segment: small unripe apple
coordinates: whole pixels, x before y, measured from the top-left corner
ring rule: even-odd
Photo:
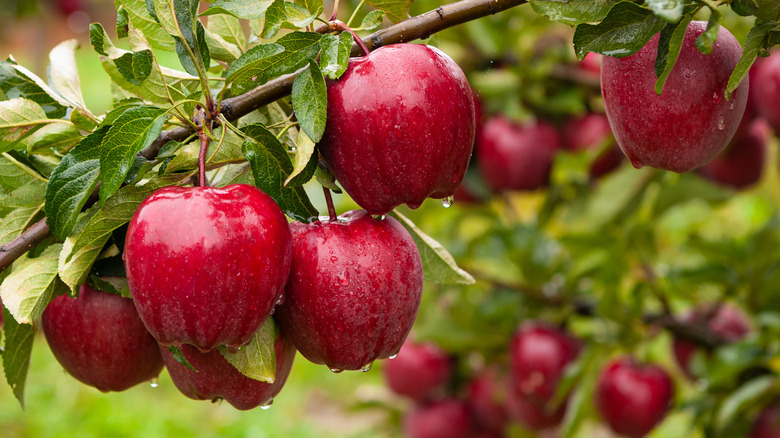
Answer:
[[[44,311],[41,320],[41,327],[54,356],[67,372],[80,381],[101,391],[123,391],[139,383],[152,380],[160,373],[163,364],[155,340],[148,332],[141,321],[132,300],[110,293],[96,290],[84,283],[79,289],[78,299],[62,295],[54,298]]]
[[[604,114],[590,113],[583,116],[568,120],[563,127],[563,136],[566,147],[572,151],[582,151],[590,149],[598,149],[604,146],[607,141],[614,141],[608,119]],[[619,167],[624,157],[618,146],[614,144],[601,153],[592,164],[590,170],[591,178],[596,179]]]
[[[346,212],[336,220],[325,219],[307,224],[296,222],[290,224],[293,240],[293,265],[286,290],[285,301],[277,310],[277,320],[302,355],[312,362],[326,365],[333,371],[366,369],[377,359],[389,358],[399,352],[415,320],[422,296],[423,280],[422,262],[414,241],[406,229],[394,218],[375,219],[364,210]]]
[[[687,28],[676,64],[667,78],[661,96],[655,93],[656,78],[655,65],[659,34],[655,35],[639,52],[624,58],[604,57],[601,73],[601,89],[607,115],[618,143],[624,153],[635,167],[649,166],[679,172],[687,172],[708,163],[726,147],[736,131],[745,109],[749,87],[747,78],[727,100],[724,95],[729,78],[742,53],[739,43],[729,31],[721,26],[711,55],[705,55],[697,50],[695,40],[706,30],[707,22],[691,22]]]
[[[738,189],[745,188],[758,183],[761,179],[766,158],[768,144],[771,134],[770,128],[765,119],[757,119],[749,123],[745,129],[738,131],[734,138],[728,147],[710,163],[698,169],[699,173],[706,178],[723,185]]]
[[[502,116],[496,116],[487,121],[483,128],[482,134],[477,143],[477,163],[486,184],[496,192],[511,190],[535,190],[546,186],[549,181],[549,176],[555,153],[561,146],[561,140],[557,130],[550,124],[541,120],[525,124],[514,123]]]
[[[318,147],[329,169],[356,203],[372,214],[385,214],[402,203],[416,209],[426,198],[445,198],[453,195],[465,174],[474,143],[475,121],[472,91],[463,72],[453,60],[439,49],[419,44],[395,44],[382,47],[361,58],[352,58],[344,74],[337,80],[328,82],[328,108],[325,132]]]
[[[384,361],[383,368],[384,380],[389,388],[397,394],[406,396],[416,401],[422,401],[426,399],[435,391],[443,386],[451,376],[452,370],[450,359],[446,352],[432,342],[415,343],[407,341],[402,347],[395,359]]]
[[[756,108],[759,115],[767,119],[771,125],[776,131],[780,132],[780,108],[777,103],[780,102],[780,52],[775,51],[767,58],[761,59],[760,64],[756,66],[755,74],[751,78],[751,88],[754,88],[754,93]]]
[[[764,408],[757,416],[753,422],[752,428],[748,438],[780,438],[780,409],[777,405]]]
[[[454,399],[446,399],[439,402],[425,406],[420,406],[406,415],[403,424],[404,433],[406,438],[473,438],[475,434],[474,427],[468,407],[465,402]]]
[[[630,357],[621,357],[609,362],[602,371],[598,379],[595,397],[596,407],[605,423],[616,433],[631,438],[641,438],[648,434],[666,415],[671,406],[674,395],[674,385],[666,370],[654,364],[640,364]]]

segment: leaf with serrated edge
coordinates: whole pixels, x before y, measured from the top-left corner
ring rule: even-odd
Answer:
[[[360,28],[354,29],[356,31],[373,31],[381,25],[385,15],[384,11],[378,10],[371,11],[362,19]],[[351,37],[351,33],[349,36]]]
[[[238,47],[239,51],[243,53],[247,47],[247,39],[239,19],[231,15],[221,14],[209,16],[206,28],[211,32],[219,36],[225,41]],[[253,3],[258,3],[253,0]]]
[[[25,204],[14,209],[4,216],[0,224],[0,245],[7,244],[17,237],[29,226],[33,223],[43,208],[43,191],[45,187],[44,183],[39,181],[34,181],[32,187],[23,189],[17,189],[14,193],[21,190],[25,191],[32,197]]]
[[[161,25],[155,21],[149,13],[147,9],[145,0],[113,0],[116,7],[124,6],[127,12],[128,17],[133,26],[143,32],[147,39],[154,48],[160,49],[171,52],[174,50],[174,41]]]
[[[35,131],[32,131],[52,122],[38,104],[30,100],[22,98],[17,98],[0,102],[0,152],[6,152],[13,149],[21,149],[23,144],[20,142]],[[60,121],[66,124],[70,124],[70,122]]]
[[[459,267],[449,252],[438,242],[426,234],[421,230],[410,220],[396,210],[391,214],[398,219],[401,223],[410,233],[416,244],[422,260],[425,280],[439,284],[474,284],[475,280],[471,275]]]
[[[584,23],[592,23],[600,21],[605,17],[612,6],[621,0],[570,0],[566,1],[554,0],[530,0],[531,6],[537,14],[545,16],[551,20],[564,23],[570,25],[576,25]]]
[[[208,170],[230,163],[237,163],[245,161],[242,149],[243,138],[239,137],[236,133],[229,129],[225,130],[224,140],[221,140],[223,135],[223,127],[219,127],[214,132],[214,136],[218,139],[210,142],[206,161]],[[179,172],[189,170],[197,169],[200,146],[199,141],[193,141],[178,150],[174,159],[170,162],[166,168],[167,173]]]
[[[29,137],[24,140],[28,154],[33,154],[42,150],[58,150],[56,151],[66,150],[83,138],[78,128],[72,124],[56,123],[52,123],[43,126],[32,133]]]
[[[656,93],[660,95],[666,80],[673,68],[679,55],[684,38],[688,25],[693,17],[687,16],[677,24],[667,24],[662,31],[659,40],[659,46],[655,63],[657,78],[655,89]]]
[[[208,46],[211,57],[217,60],[229,63],[233,62],[241,56],[242,52],[238,46],[227,41],[221,36],[206,29],[205,34],[205,39]]]
[[[138,152],[151,144],[161,132],[167,117],[167,112],[163,109],[148,106],[129,109],[118,118],[111,127],[103,140],[100,161],[100,171],[103,176],[100,191],[100,197],[101,203],[106,201],[122,184]]]
[[[73,106],[58,93],[51,88],[48,84],[39,77],[33,73],[33,72],[22,66],[14,63],[13,67],[16,71],[30,80],[43,90],[47,95],[53,99],[58,103],[63,106],[68,107]]]
[[[312,14],[319,14],[324,8],[323,0],[295,0],[295,3],[309,11]]]
[[[3,309],[5,342],[2,356],[3,360],[3,366],[6,379],[14,394],[22,407],[24,407],[24,392],[32,348],[35,335],[35,330],[33,326],[29,324],[20,324],[15,321],[10,313],[7,309]]]
[[[327,113],[327,93],[325,81],[317,65],[313,60],[309,60],[309,67],[297,76],[293,83],[291,95],[292,105],[300,126],[313,142],[318,142],[321,138],[324,132]]]
[[[408,12],[413,0],[367,0],[368,4],[387,13],[388,18],[395,23],[405,19],[409,17]]]
[[[45,249],[42,254],[34,258],[25,258],[20,264],[15,263],[13,271],[0,285],[0,296],[4,305],[9,311],[17,322],[24,324],[30,324],[39,319],[54,290],[54,283],[58,273],[58,256],[62,248],[62,244],[53,244]]]
[[[296,147],[296,151],[294,159],[294,168],[292,172],[285,181],[285,187],[297,176],[301,174],[310,162],[315,150],[315,144],[304,131],[300,131],[298,135],[298,139]],[[308,175],[310,180],[312,175]],[[306,182],[308,181],[303,181],[302,184]]]
[[[54,93],[52,89],[44,90],[38,82],[42,82],[39,77],[37,82],[17,69],[15,64],[10,61],[0,61],[0,88],[7,99],[22,97],[29,99],[39,104],[50,118],[62,118],[66,113],[66,107],[48,93]]]
[[[28,184],[35,180],[42,180],[34,170],[15,159],[9,153],[2,153],[0,156],[0,188],[10,192],[18,188]]]
[[[645,0],[645,4],[658,16],[670,23],[676,23],[682,18],[683,14],[684,0]]]
[[[121,277],[104,277],[90,276],[88,280],[89,283],[94,289],[118,295],[127,298],[132,298],[131,294],[129,290],[128,279]]]
[[[19,208],[34,207],[40,206],[41,198],[41,190],[43,182],[37,180],[33,180],[27,184],[20,187],[9,193],[0,193],[0,217],[4,217],[14,210]]]
[[[72,234],[65,239],[63,246],[58,259],[58,273],[60,278],[67,286],[70,290],[72,295],[76,294],[80,285],[84,282],[92,266],[112,234],[109,232],[99,236],[81,248],[76,252],[73,251],[74,244],[81,235],[86,226],[98,211],[99,207],[95,205],[79,216],[78,221],[74,227]]]
[[[204,12],[200,15],[228,14],[237,18],[249,20],[263,18],[267,9],[273,2],[273,0],[217,0]]]
[[[348,32],[342,32],[338,37],[331,35],[324,35],[321,41],[321,45],[322,49],[320,59],[320,68],[323,75],[335,80],[341,76],[347,68],[352,44],[352,35]],[[382,11],[372,11],[376,13]]]
[[[158,21],[165,31],[174,36],[178,36],[178,26],[176,14],[174,8],[174,0],[153,0],[152,2],[154,6],[155,15]],[[186,22],[182,25],[188,25]]]
[[[85,138],[67,155],[63,159],[52,174],[46,188],[46,203],[45,210],[48,224],[53,235],[59,238],[63,239],[69,235],[75,224],[79,213],[97,184],[100,170],[100,148],[102,141],[109,129],[108,125],[104,126]]]
[[[277,330],[272,318],[268,318],[258,331],[254,334],[249,344],[242,347],[237,353],[229,353],[224,346],[218,347],[219,351],[227,361],[243,375],[251,379],[271,383],[275,381],[276,365],[275,343],[278,335]]]
[[[663,28],[665,22],[650,11],[636,4],[628,2],[620,2],[610,9],[609,14],[597,25],[581,24],[577,26],[573,39],[576,54],[581,60],[589,52],[594,52],[609,56],[622,57],[630,56],[640,50],[657,33]]]
[[[78,41],[74,39],[70,39],[61,43],[51,50],[49,57],[50,63],[48,69],[49,80],[53,89],[74,106],[80,108],[84,111],[88,111],[82,95],[78,71],[76,66],[75,51],[78,46]]]

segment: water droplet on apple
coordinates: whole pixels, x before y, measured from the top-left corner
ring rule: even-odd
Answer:
[[[343,369],[335,368],[329,368],[331,372],[332,372],[336,374],[342,373],[344,371]]]
[[[365,365],[359,370],[362,372],[367,372],[371,370],[373,363],[370,363]]]
[[[332,262],[334,262],[338,261],[338,257],[334,256],[333,256],[330,258]]]
[[[271,315],[275,314],[275,307],[273,307],[270,312]]]
[[[283,295],[281,295],[276,302],[276,305],[281,305],[283,304],[285,300],[285,296]]]
[[[261,409],[263,410],[267,410],[271,407],[273,403],[273,399],[269,399],[266,403],[260,406]]]
[[[718,130],[723,130],[725,127],[725,119],[723,115],[721,115],[718,120],[717,127]]]
[[[153,378],[150,382],[150,386],[153,388],[157,388],[159,385],[158,380],[157,378]]]
[[[453,196],[449,196],[443,199],[442,200],[442,205],[444,208],[448,208],[451,207],[454,202],[454,198]]]
[[[398,353],[397,353],[395,354],[394,354],[388,357],[388,359],[391,359],[389,360],[395,359],[398,355]]]
[[[338,283],[342,286],[346,286],[350,284],[349,276],[348,272],[344,272],[342,275],[338,276]]]
[[[379,221],[383,221],[384,220],[386,216],[384,215],[377,215],[373,216],[375,220]]]

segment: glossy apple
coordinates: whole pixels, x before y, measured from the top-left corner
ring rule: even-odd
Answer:
[[[780,133],[780,107],[777,105],[780,100],[780,52],[775,51],[767,58],[761,59],[760,64],[756,66],[755,74],[751,78],[751,87],[754,87],[754,93],[756,108],[759,115],[767,119],[772,127]]]
[[[508,388],[508,380],[500,374],[496,367],[490,367],[479,372],[469,383],[467,387],[467,399],[476,423],[482,430],[500,434],[504,429],[508,421],[506,403]]]
[[[448,354],[432,342],[415,343],[407,341],[402,347],[395,359],[384,361],[382,370],[386,384],[395,393],[409,397],[416,401],[422,401],[446,383],[451,376],[452,368]]]
[[[664,418],[671,406],[674,395],[674,385],[666,370],[654,364],[640,364],[630,357],[622,357],[613,360],[606,365],[598,378],[595,396],[596,407],[605,423],[616,433],[631,438],[644,437]]]
[[[736,342],[744,338],[754,330],[749,317],[742,309],[731,303],[725,301],[710,318],[707,324],[708,328],[727,342]],[[690,365],[691,360],[698,349],[696,345],[676,337],[673,344],[674,355],[680,367],[688,376],[692,376]],[[703,306],[685,315],[682,320],[694,323],[703,323],[705,319],[712,310],[710,306]]]
[[[399,352],[415,320],[421,299],[423,280],[421,259],[413,239],[403,226],[392,217],[376,220],[364,210],[346,212],[336,220],[325,219],[307,224],[295,222],[290,225],[293,237],[293,265],[286,291],[285,302],[277,309],[278,321],[303,356],[314,363],[327,365],[333,371],[364,369],[377,359],[387,358]]]
[[[394,44],[377,49],[364,57],[351,59],[345,73],[336,81],[328,82],[328,105],[326,129],[319,148],[329,168],[355,202],[372,214],[385,214],[402,203],[416,209],[427,197],[444,198],[453,195],[464,176],[473,147],[475,127],[474,106],[471,89],[462,71],[454,61],[438,49],[426,45],[412,44]]]
[[[728,147],[710,163],[697,170],[701,175],[717,183],[737,189],[746,188],[758,183],[761,179],[766,158],[768,145],[771,134],[770,128],[765,119],[756,119],[749,124],[744,132],[738,132]]]
[[[154,379],[160,372],[163,364],[155,340],[148,332],[141,321],[132,300],[110,293],[95,290],[85,283],[79,289],[78,298],[62,295],[54,298],[44,311],[41,320],[41,327],[54,356],[67,372],[83,383],[95,387],[101,391],[123,391],[139,383]]]
[[[468,407],[465,402],[454,399],[446,399],[439,402],[425,406],[420,406],[406,415],[403,424],[404,436],[408,438],[473,438],[475,434],[474,427]]]
[[[596,113],[590,113],[583,116],[568,120],[563,127],[563,138],[567,149],[571,151],[583,151],[591,149],[600,149],[608,142],[614,142],[609,122],[605,115]],[[616,169],[621,163],[624,157],[618,146],[614,144],[601,153],[592,164],[590,170],[591,178],[598,178]]]
[[[744,111],[748,95],[748,80],[744,81],[727,100],[724,95],[729,78],[742,52],[740,45],[729,31],[721,26],[711,55],[702,54],[696,49],[695,40],[706,28],[707,22],[691,22],[686,32],[677,62],[667,79],[662,94],[658,96],[654,90],[656,79],[655,64],[659,35],[655,35],[638,53],[624,58],[604,57],[601,73],[601,88],[607,115],[618,143],[624,153],[635,167],[649,166],[679,172],[687,172],[708,163],[726,147],[736,131]]]
[[[486,122],[477,144],[477,162],[484,181],[496,192],[511,190],[536,190],[548,184],[550,171],[555,153],[561,146],[561,139],[556,129],[548,123],[540,120],[532,123],[522,124],[514,123],[502,116],[496,116]]]
[[[222,188],[202,187],[166,187],[155,192],[140,205],[129,224],[125,245],[124,257],[130,289],[142,320],[152,335],[164,346],[190,344],[205,352],[222,345],[235,349],[248,342],[270,314],[276,303],[281,299],[291,263],[291,238],[287,222],[281,210],[269,196],[253,186],[238,184]]]
[[[747,438],[780,438],[780,408],[777,406],[769,406],[760,412],[753,422],[750,434]]]
[[[243,375],[227,361],[219,350],[214,350],[204,353],[189,345],[183,345],[181,349],[184,357],[197,372],[176,361],[169,351],[160,347],[160,351],[169,374],[176,387],[187,397],[197,400],[215,400],[224,399],[238,410],[246,410],[269,405],[284,386],[290,372],[296,352],[294,346],[284,334],[279,332],[274,345],[276,357],[276,371],[274,383],[269,383],[252,379]]]

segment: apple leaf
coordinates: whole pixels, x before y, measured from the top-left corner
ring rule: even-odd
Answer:
[[[748,74],[760,51],[766,47],[767,39],[770,32],[776,31],[780,31],[780,23],[772,21],[766,21],[756,20],[756,24],[751,28],[747,35],[742,54],[729,79],[725,95],[728,98]]]
[[[94,289],[114,294],[126,298],[132,298],[129,288],[128,280],[123,277],[101,277],[93,275],[89,275],[88,282]]]
[[[227,14],[237,18],[249,20],[263,18],[267,9],[273,2],[273,0],[217,0],[204,12],[201,15],[205,16],[210,15],[223,14]]]
[[[780,21],[780,3],[776,0],[756,0],[757,8],[755,14],[758,19],[765,20],[776,21]]]
[[[197,19],[199,0],[153,0],[147,3],[147,9],[154,12],[154,16],[163,28],[167,32],[173,37],[175,44],[175,50],[185,71],[193,75],[198,75],[198,70],[206,71],[210,62],[210,55],[205,39],[205,31],[202,25]]]
[[[54,236],[64,240],[71,232],[79,214],[98,182],[100,170],[100,146],[110,127],[104,126],[83,139],[71,152],[64,157],[51,175],[46,188],[46,199],[45,210],[50,230]]]
[[[657,79],[655,86],[656,93],[660,95],[666,80],[671,72],[679,55],[687,28],[693,17],[689,15],[677,23],[670,23],[665,26],[661,32],[659,39],[657,54],[655,62],[655,68]]]
[[[34,101],[22,98],[16,98],[4,101],[0,101],[0,152],[5,152],[14,149],[20,149],[24,147],[22,141],[30,135],[36,130],[46,124],[51,123],[43,109]]]
[[[238,370],[242,374],[248,378],[269,383],[273,383],[275,379],[276,369],[276,362],[275,345],[278,335],[278,331],[272,318],[267,318],[265,323],[261,327],[253,336],[249,344],[240,348],[239,352],[231,353],[223,346],[218,347],[220,352],[226,360]]]
[[[699,35],[695,42],[697,48],[701,53],[708,54],[712,54],[713,46],[719,32],[720,27],[720,23],[722,20],[722,13],[716,9],[711,11],[707,26],[705,31]]]
[[[39,319],[52,297],[55,289],[58,271],[58,257],[63,244],[53,244],[46,248],[38,257],[21,259],[14,263],[13,271],[0,285],[0,296],[4,306],[12,314],[15,321],[24,324],[32,324]]]
[[[262,84],[272,78],[280,75],[294,72],[304,66],[318,54],[321,35],[313,32],[294,32],[284,36],[272,44],[264,44],[256,46],[248,51],[232,64],[227,73],[226,84],[233,84],[233,93],[240,93]]]
[[[722,431],[741,415],[760,405],[762,401],[776,392],[778,385],[778,381],[776,377],[771,375],[765,375],[750,380],[743,384],[728,396],[721,405],[716,415],[716,420],[715,422],[717,430]]]
[[[314,175],[317,165],[317,157],[315,154],[315,144],[304,131],[299,131],[294,160],[294,170],[285,181],[285,187],[292,187],[301,186],[311,180]]]
[[[578,385],[574,390],[568,403],[567,414],[562,425],[560,434],[561,438],[571,438],[577,435],[579,427],[583,421],[595,414],[594,406],[592,402],[599,374],[599,369],[603,364],[602,360],[606,355],[604,351],[598,347],[594,347],[591,351],[584,353],[587,355],[585,360],[580,360],[587,369],[582,375]]]
[[[531,0],[530,2],[532,7],[537,14],[548,17],[550,20],[564,23],[570,25],[576,25],[584,23],[591,23],[600,21],[606,16],[609,11],[619,0],[572,0],[568,1],[552,0]]]
[[[367,0],[367,3],[372,6],[385,12],[390,20],[394,23],[396,23],[405,19],[409,18],[409,9],[412,3],[412,0]]]
[[[76,64],[75,51],[78,46],[78,42],[74,38],[63,42],[58,45],[50,52],[49,57],[50,63],[47,70],[51,87],[61,96],[71,104],[70,106],[80,108],[84,111],[88,111],[82,95],[81,87]]]
[[[296,77],[293,83],[291,97],[292,105],[301,128],[314,143],[319,142],[324,132],[327,114],[327,97],[326,84],[318,65],[311,59],[308,67]],[[309,157],[305,157],[307,163]]]
[[[213,132],[218,140],[210,143],[206,160],[208,169],[223,165],[230,163],[237,163],[245,161],[242,146],[243,139],[230,129],[225,130],[225,127],[219,127]],[[187,144],[176,152],[176,156],[167,166],[165,170],[168,173],[197,169],[200,146],[199,141],[194,141]]]
[[[283,26],[288,28],[297,29],[301,29],[311,24],[322,11],[322,6],[316,11],[310,11],[305,7],[298,4],[283,0],[275,0],[268,8],[265,15],[265,21],[261,37],[266,39],[273,38]]]
[[[212,34],[221,38],[226,42],[238,48],[240,53],[246,52],[247,43],[247,39],[239,19],[232,15],[221,14],[211,15],[208,19],[207,28]],[[253,0],[252,4],[258,4],[259,2]],[[218,4],[215,2],[212,6]],[[232,4],[238,2],[229,2]]]
[[[233,62],[241,56],[242,50],[236,45],[227,41],[221,36],[206,29],[204,34],[206,43],[211,57],[217,60],[229,63]]]
[[[322,50],[320,58],[320,67],[322,74],[331,79],[338,79],[344,72],[347,68],[353,41],[352,35],[348,32],[343,32],[336,36],[327,34],[322,37],[321,44]],[[371,11],[376,12],[383,13],[380,11]]]
[[[3,366],[6,379],[14,394],[22,407],[24,407],[24,391],[30,362],[30,358],[35,336],[35,330],[32,324],[20,324],[15,321],[8,309],[3,309],[5,342],[2,355],[3,359]]]
[[[241,129],[248,137],[244,142],[242,147],[244,154],[251,166],[256,186],[273,198],[280,207],[289,217],[302,222],[307,222],[318,214],[302,187],[289,188],[284,186],[284,182],[293,171],[293,166],[284,148],[277,138],[263,126],[258,124],[245,126]]]
[[[435,283],[444,285],[455,284],[474,284],[475,280],[471,275],[459,267],[449,252],[438,242],[419,229],[413,222],[396,210],[393,210],[392,216],[398,219],[401,223],[410,233],[416,244],[422,260],[425,280]]]
[[[242,164],[229,166],[215,186],[222,187],[232,184],[242,184],[255,185],[254,178],[249,163],[244,163]]]
[[[124,6],[120,6],[116,8],[117,13],[115,30],[118,39],[126,38],[128,35],[130,23],[127,11]]]
[[[126,10],[128,19],[132,23],[133,27],[141,31],[154,49],[155,48],[171,52],[175,49],[173,39],[151,15],[147,8],[146,0],[113,0],[117,8],[122,7]]]
[[[294,0],[297,5],[303,7],[307,10],[312,14],[317,14],[321,13],[324,8],[324,4],[323,0]]]
[[[193,372],[198,372],[189,362],[184,355],[180,348],[172,344],[168,349],[172,356],[175,361],[183,365]]]
[[[23,97],[33,101],[39,104],[49,118],[62,118],[66,113],[66,107],[51,96],[34,80],[25,75],[23,72],[14,68],[14,64],[8,61],[2,61],[0,64],[0,88],[8,99]]]
[[[79,249],[77,253],[72,250],[75,243],[80,237],[86,226],[99,210],[99,207],[94,206],[80,216],[78,221],[74,227],[73,233],[65,239],[63,246],[58,258],[58,274],[63,283],[70,289],[72,295],[76,295],[79,287],[85,281],[90,270],[105,245],[111,236],[110,232],[95,239]]]
[[[649,10],[630,2],[620,2],[610,9],[606,17],[598,25],[582,24],[577,26],[573,39],[575,51],[579,59],[583,59],[588,52],[594,52],[609,56],[622,57],[630,56],[638,51],[657,33],[664,27],[664,21]]]
[[[384,11],[378,10],[373,10],[368,13],[362,20],[359,28],[352,30],[359,31],[373,31],[377,29],[381,25],[385,15]],[[341,37],[341,33],[339,36]],[[351,34],[350,37],[351,40]]]
[[[39,214],[43,208],[43,199],[45,184],[40,181],[34,181],[29,184],[21,187],[15,190],[9,194],[0,198],[3,202],[3,209],[12,208],[14,209],[5,215],[0,223],[0,245],[7,244],[18,236],[37,219]]]
[[[34,154],[41,151],[48,152],[53,150],[60,151],[67,150],[83,138],[78,128],[72,124],[68,123],[52,123],[43,126],[31,134],[25,141],[28,155]],[[74,114],[76,110],[70,113]]]
[[[645,3],[655,15],[670,23],[677,23],[683,16],[684,0],[645,0]]]
[[[122,184],[138,152],[151,144],[159,135],[167,118],[167,112],[163,109],[149,106],[128,109],[117,119],[106,134],[101,144],[100,171],[103,176],[100,191],[100,200],[103,204]]]
[[[10,192],[18,188],[26,185],[35,180],[40,180],[40,176],[38,176],[37,172],[26,165],[20,162],[7,153],[0,154],[0,188],[6,191]]]

